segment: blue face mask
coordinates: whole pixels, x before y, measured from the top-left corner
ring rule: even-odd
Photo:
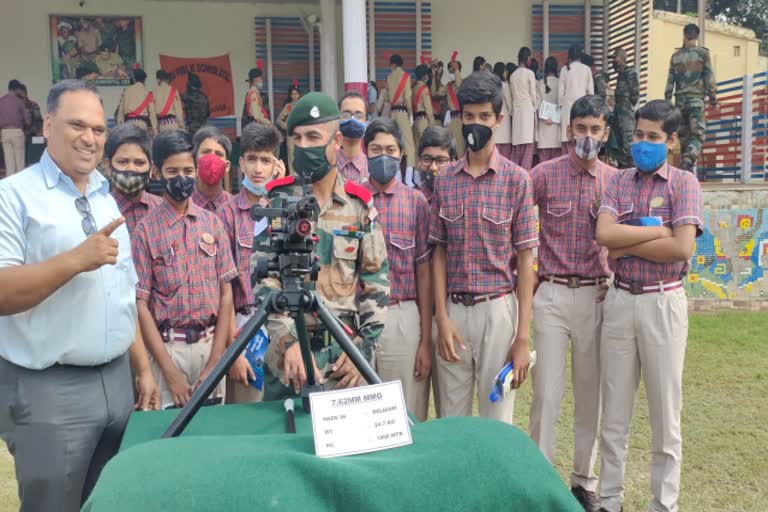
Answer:
[[[349,118],[341,121],[340,126],[340,130],[343,136],[344,137],[350,139],[359,139],[363,137],[366,129],[366,123],[365,123],[354,118]]]
[[[243,176],[242,183],[242,187],[244,188],[256,196],[265,197],[267,196],[267,191],[265,185],[255,185],[245,176]]]
[[[631,144],[631,153],[638,170],[645,173],[652,173],[659,169],[665,163],[667,156],[667,143],[653,143],[646,141]]]

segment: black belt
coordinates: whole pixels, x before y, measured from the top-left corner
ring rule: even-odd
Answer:
[[[329,330],[321,323],[319,323],[314,331],[307,331],[310,336],[310,347],[313,352],[318,352],[332,345],[334,339]],[[341,322],[349,327],[356,332],[355,317],[346,315],[338,317]]]
[[[158,326],[163,342],[167,343],[171,341],[170,336],[170,332],[172,329],[175,333],[184,332],[185,334],[185,342],[188,344],[193,344],[198,342],[206,333],[209,328],[215,326],[217,321],[216,315],[211,315],[208,322],[207,326],[202,328],[192,327],[176,327],[172,326],[167,321]]]
[[[426,118],[427,116],[426,112],[422,111],[414,113],[414,120],[419,119]]]
[[[407,112],[407,107],[403,106],[392,106],[391,109],[391,111],[396,112]]]
[[[607,278],[603,276],[595,278],[594,277],[568,276],[557,275],[555,276],[543,276],[541,280],[565,286],[569,288],[578,288],[586,286],[592,286],[601,285],[607,282]]]
[[[627,281],[615,276],[614,283],[615,288],[627,291],[628,292],[633,295],[640,295],[652,293],[662,293],[666,291],[672,291],[683,287],[683,283],[681,279],[675,280],[667,280],[648,282]]]
[[[477,304],[494,300],[499,298],[503,298],[512,292],[501,292],[499,293],[480,294],[464,293],[451,293],[450,295],[451,301],[455,304],[461,304],[465,306],[473,306]]]
[[[458,117],[460,116],[461,112],[462,111],[458,111],[452,110],[450,112],[451,118]]]
[[[174,115],[167,115],[165,116],[158,116],[158,121],[163,120],[176,119],[176,116]]]

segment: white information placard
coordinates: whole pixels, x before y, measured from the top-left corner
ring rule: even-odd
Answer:
[[[312,393],[310,397],[311,414],[316,455],[325,458],[336,457],[377,451],[412,444],[412,440],[402,388],[400,381],[395,381],[382,384],[324,392]]]

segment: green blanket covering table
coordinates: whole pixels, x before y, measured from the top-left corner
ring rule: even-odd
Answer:
[[[513,426],[481,418],[448,418],[415,425],[412,429],[413,445],[366,454],[325,460],[315,456],[310,418],[297,403],[296,420],[297,434],[286,434],[282,402],[202,408],[179,438],[163,440],[158,438],[178,411],[135,413],[130,419],[119,454],[107,466],[83,510],[88,512],[185,511],[299,511],[474,511],[579,512],[580,508],[563,482],[527,435]]]

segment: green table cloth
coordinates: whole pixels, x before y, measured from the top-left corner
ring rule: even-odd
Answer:
[[[132,414],[118,455],[108,463],[83,510],[88,512],[183,511],[383,511],[474,511],[581,512],[581,507],[529,437],[519,429],[496,421],[473,417],[446,418],[412,426],[413,445],[360,455],[325,460],[315,456],[310,417],[302,412],[297,400],[296,421],[297,434],[286,434],[283,404],[278,402],[202,408],[181,437],[162,440],[158,438],[178,411],[166,411]]]

